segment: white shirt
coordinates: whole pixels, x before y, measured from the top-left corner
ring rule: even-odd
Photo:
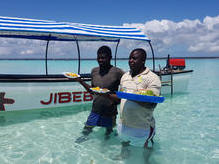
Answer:
[[[153,115],[154,108],[153,108],[149,105],[148,107],[144,105],[145,106],[143,106],[136,102],[125,99],[121,99],[120,110],[120,123],[128,127],[134,128],[145,129],[143,130],[150,128],[150,126],[154,128],[155,126],[155,121]],[[127,72],[122,76],[120,84],[121,84],[121,87],[126,89],[126,92],[132,93],[140,89],[147,89],[152,90],[154,94],[159,95],[160,95],[161,83],[160,79],[156,74],[149,70],[149,68],[146,68],[141,74],[137,75],[134,77],[131,76],[130,72]]]

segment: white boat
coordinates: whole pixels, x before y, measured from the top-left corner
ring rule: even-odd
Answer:
[[[153,71],[160,75],[163,79],[169,76],[161,71],[156,72],[155,67],[154,52],[151,44],[151,40],[138,29],[134,28],[119,26],[105,26],[74,23],[60,23],[53,21],[40,20],[5,17],[0,17],[0,37],[11,38],[17,38],[30,39],[43,40],[47,42],[45,56],[45,75],[35,75],[31,74],[27,75],[17,74],[0,74],[0,111],[8,111],[25,110],[56,107],[71,106],[76,104],[89,103],[92,101],[93,97],[88,93],[77,82],[73,82],[72,80],[67,78],[61,74],[53,75],[48,74],[47,63],[47,57],[49,42],[52,41],[63,41],[74,42],[77,44],[78,58],[78,73],[84,80],[89,81],[91,80],[89,74],[80,74],[80,48],[78,42],[81,41],[102,41],[117,42],[114,58],[116,62],[117,49],[121,39],[127,39],[144,41],[150,44],[153,58]],[[182,75],[186,75],[185,71]],[[181,73],[177,73],[177,77]],[[174,77],[175,73],[173,73]]]

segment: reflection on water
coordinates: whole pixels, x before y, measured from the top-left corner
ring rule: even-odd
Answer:
[[[88,105],[73,105],[75,106],[66,107],[62,107],[43,109],[26,110],[20,111],[2,112],[0,112],[0,126],[7,126],[12,124],[16,124],[25,122],[29,122],[38,119],[46,119],[54,117],[61,117],[67,115],[73,115],[90,109],[90,106]]]

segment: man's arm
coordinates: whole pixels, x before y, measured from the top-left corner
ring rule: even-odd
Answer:
[[[112,94],[109,94],[106,96],[117,104],[119,104],[121,100],[120,97],[119,99],[115,93],[110,93]]]
[[[77,78],[75,78],[74,81],[76,81],[80,83],[87,91],[91,93],[92,92],[90,88],[92,87],[84,81],[79,77]]]

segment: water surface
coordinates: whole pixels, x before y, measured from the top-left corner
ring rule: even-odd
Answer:
[[[176,163],[190,164],[194,163],[205,164],[214,164],[219,163],[219,107],[219,71],[219,59],[186,59],[187,68],[195,70],[189,84],[188,91],[183,94],[175,94],[174,96],[164,95],[167,100],[163,103],[158,105],[154,113],[156,121],[156,132],[154,148],[152,152],[146,152],[141,148],[130,146],[130,154],[129,158],[117,160],[114,159],[120,153],[121,145],[118,137],[113,134],[109,140],[104,141],[104,129],[100,128],[95,128],[93,133],[89,136],[89,140],[80,144],[74,142],[81,135],[81,131],[91,108],[91,105],[84,105],[65,108],[59,108],[35,110],[30,111],[0,112],[0,158],[1,164],[16,163],[20,164],[39,163],[45,164],[50,163],[67,163],[88,164],[93,163],[98,164],[139,163],[165,164]],[[25,73],[34,72],[38,74],[44,72],[44,62],[35,60],[37,61],[0,61],[1,73]],[[49,69],[49,73],[60,73],[66,71],[72,66],[72,62],[60,61],[51,61]],[[84,66],[82,72],[89,72],[91,68],[98,64],[94,61],[83,61]],[[125,70],[128,70],[127,61],[119,61],[117,65],[121,67]],[[164,64],[165,60],[158,60],[157,64]],[[14,62],[10,67],[9,62]],[[148,61],[148,65],[151,65],[151,61]]]

